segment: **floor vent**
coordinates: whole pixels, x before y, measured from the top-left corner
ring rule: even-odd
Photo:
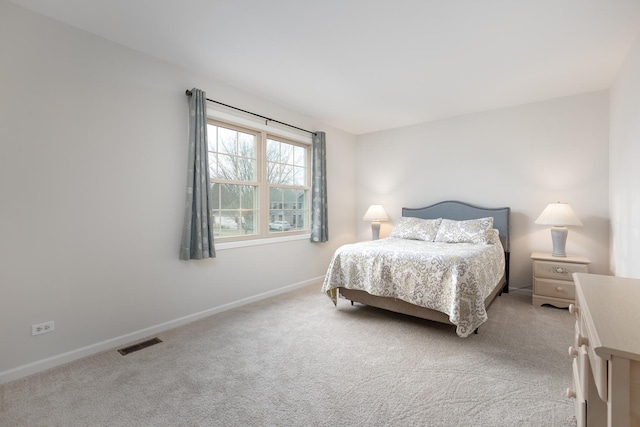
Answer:
[[[127,355],[131,353],[151,346],[162,342],[160,339],[156,338],[152,338],[152,339],[133,345],[120,349],[118,351],[122,356]]]

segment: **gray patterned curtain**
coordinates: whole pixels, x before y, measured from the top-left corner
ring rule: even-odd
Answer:
[[[312,142],[312,189],[311,224],[311,242],[324,242],[328,241],[328,225],[327,202],[326,165],[326,138],[324,132],[317,132],[313,135]]]
[[[195,259],[214,258],[215,254],[213,227],[214,223],[210,208],[212,205],[209,176],[208,159],[206,112],[206,92],[193,88],[189,102],[189,138],[187,184],[187,195],[185,209],[184,224],[180,254],[180,259],[185,260]]]

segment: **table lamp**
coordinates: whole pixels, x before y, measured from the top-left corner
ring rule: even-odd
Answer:
[[[371,205],[366,212],[363,218],[363,220],[371,221],[372,233],[372,240],[378,240],[379,238],[380,222],[389,220],[387,213],[381,205]]]
[[[567,226],[581,226],[583,225],[568,203],[558,203],[549,204],[535,221],[536,224],[547,225],[552,225],[551,232],[553,247],[552,256],[562,257],[566,257],[565,249],[568,232]]]

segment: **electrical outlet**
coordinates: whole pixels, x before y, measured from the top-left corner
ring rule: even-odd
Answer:
[[[54,321],[48,321],[50,322],[46,322],[32,325],[32,336],[55,331],[54,330]]]

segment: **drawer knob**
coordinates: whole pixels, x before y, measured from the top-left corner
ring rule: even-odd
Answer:
[[[562,292],[563,291],[563,287],[559,286],[555,289],[559,292]]]
[[[569,355],[573,358],[577,357],[579,353],[577,349],[575,347],[571,346],[568,349],[568,351]]]
[[[579,333],[577,333],[575,338],[575,342],[578,348],[579,347],[583,346],[587,346],[589,345],[589,341],[587,337],[583,336]]]
[[[565,272],[565,270],[561,267],[556,267],[555,272],[561,274]]]
[[[572,399],[572,398],[576,398],[576,393],[575,391],[568,388],[566,390],[566,394],[567,398]]]
[[[573,304],[570,304],[568,310],[569,308],[569,313],[574,315],[578,313],[578,307]]]

